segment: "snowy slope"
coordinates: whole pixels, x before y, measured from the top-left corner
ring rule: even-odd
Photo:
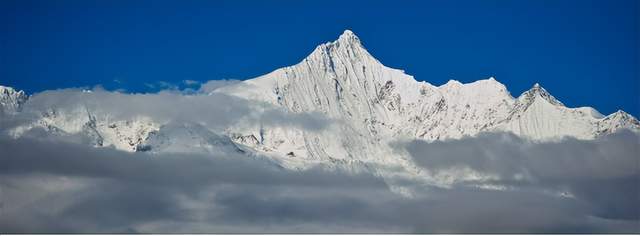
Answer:
[[[594,131],[598,122],[602,115],[593,109],[588,107],[572,109],[566,107],[538,84],[536,83],[531,89],[525,92],[516,100],[514,108],[506,119],[501,122],[495,129],[513,132],[517,135],[529,137],[538,140],[544,140],[555,139],[567,136],[583,139],[590,139],[594,138],[599,134]]]

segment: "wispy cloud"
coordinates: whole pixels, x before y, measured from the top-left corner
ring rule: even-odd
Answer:
[[[71,89],[53,90],[34,94],[23,107],[23,112],[14,117],[8,117],[0,121],[0,127],[10,128],[22,124],[34,123],[39,115],[53,108],[58,112],[70,114],[79,111],[89,111],[95,116],[106,116],[116,120],[128,120],[140,117],[148,117],[161,124],[172,122],[190,123],[203,125],[207,128],[220,131],[232,125],[253,125],[258,124],[268,127],[294,127],[311,131],[317,131],[332,125],[334,121],[319,113],[291,113],[269,104],[258,103],[235,97],[222,94],[201,94],[185,95],[184,93],[164,90],[157,93],[141,94],[132,94],[108,91],[96,86],[90,94],[80,89]]]
[[[241,80],[227,79],[225,80],[212,80],[205,83],[201,84],[199,91],[199,92],[204,93],[209,93],[219,88],[237,83],[241,82]]]
[[[188,80],[183,80],[182,83],[188,86],[193,86],[202,84],[198,81],[192,80],[186,79]]]

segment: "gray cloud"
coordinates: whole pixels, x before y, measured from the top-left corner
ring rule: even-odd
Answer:
[[[640,136],[630,131],[626,131],[604,137],[597,140],[585,141],[568,138],[558,142],[535,143],[524,140],[510,134],[485,134],[478,137],[442,142],[427,143],[423,141],[413,141],[400,145],[408,151],[418,165],[433,172],[447,171],[453,168],[469,168],[481,173],[499,176],[499,180],[484,182],[471,181],[460,183],[464,185],[485,184],[489,183],[513,188],[517,191],[548,191],[565,192],[578,202],[582,202],[586,208],[590,208],[589,216],[615,220],[627,220],[635,223],[635,230],[640,229]]]
[[[588,233],[599,232],[636,233],[640,231],[638,216],[633,210],[637,207],[638,171],[631,168],[616,170],[630,158],[637,160],[632,144],[638,144],[638,135],[622,133],[596,141],[567,140],[557,143],[531,144],[508,135],[491,135],[451,142],[427,143],[417,141],[398,145],[411,153],[417,163],[430,170],[446,169],[452,166],[470,166],[478,171],[495,173],[503,177],[496,183],[515,187],[506,191],[479,189],[466,182],[447,189],[417,185],[416,197],[408,198],[391,192],[381,179],[365,173],[358,174],[318,169],[303,171],[288,171],[254,158],[233,152],[210,155],[182,155],[130,153],[41,138],[0,139],[0,150],[11,155],[0,155],[0,186],[3,195],[0,228],[1,232],[92,233],[140,232],[145,233],[232,233],[271,232],[288,233],[297,232],[352,233],[385,232],[408,233],[459,233],[463,232],[488,233]],[[548,194],[547,189],[568,188],[576,197],[564,197]],[[514,179],[509,177],[523,170],[531,172],[529,179]],[[580,162],[570,163],[584,157],[586,164],[579,168]],[[539,155],[554,154],[560,161]],[[533,165],[530,161],[526,158],[539,158]],[[609,159],[601,163],[596,157]],[[558,170],[566,168],[566,174]]]
[[[223,225],[230,219],[243,223],[241,215],[252,215],[247,204],[238,204],[253,198],[261,198],[275,193],[296,196],[302,194],[306,196],[310,193],[324,193],[325,197],[333,192],[337,194],[374,191],[386,191],[386,185],[380,179],[364,174],[355,175],[338,172],[329,173],[315,169],[299,172],[285,171],[274,165],[250,159],[238,153],[226,153],[215,156],[193,155],[150,155],[142,153],[128,153],[106,148],[97,149],[74,143],[38,139],[22,138],[18,139],[1,139],[0,148],[11,155],[1,155],[0,160],[2,164],[0,185],[6,195],[3,199],[4,208],[0,225],[4,232],[123,232],[134,229],[140,224],[162,219],[174,222],[191,221],[206,224],[203,220],[211,218]],[[279,207],[289,208],[292,213],[304,214],[303,205],[285,206],[286,202],[280,202],[280,206],[265,211],[278,211]],[[185,209],[182,205],[186,199],[202,206],[195,209]],[[26,196],[43,196],[39,201],[23,203]],[[204,219],[193,219],[192,214],[204,214]],[[315,195],[315,199],[323,201],[321,195]],[[313,191],[306,193],[297,193],[308,189]],[[264,212],[265,208],[253,208]],[[230,196],[245,196],[236,199]],[[264,204],[272,204],[271,199]],[[65,206],[61,209],[53,210],[60,206]],[[275,215],[271,217],[289,217]]]
[[[596,140],[586,141],[568,138],[558,142],[547,142],[539,143],[527,141],[511,134],[503,133],[489,133],[483,134],[479,137],[429,143],[417,140],[407,143],[405,147],[414,158],[417,163],[428,169],[436,170],[459,166],[464,166],[483,172],[497,173],[504,179],[513,179],[515,175],[520,174],[533,178],[549,180],[562,179],[577,179],[588,178],[601,179],[632,176],[638,174],[638,163],[640,151],[640,136],[630,132],[622,132]]]

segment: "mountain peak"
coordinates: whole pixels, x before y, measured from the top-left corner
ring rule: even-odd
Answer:
[[[0,85],[0,97],[5,97],[9,96],[16,97],[22,97],[26,96],[23,90],[18,91],[11,87],[5,86]]]
[[[349,43],[351,43],[355,42],[360,43],[360,41],[358,37],[350,30],[347,29],[340,35],[337,41],[340,42]]]
[[[321,50],[325,50],[333,48],[357,48],[362,49],[366,51],[363,47],[360,40],[358,36],[355,35],[352,31],[347,29],[339,36],[337,40],[328,42],[322,44],[317,46],[316,51]]]
[[[616,112],[609,115],[605,117],[601,120],[598,128],[600,133],[611,133],[616,131],[620,129],[628,129],[636,131],[640,129],[640,121],[631,115],[621,110],[616,111]]]
[[[627,119],[631,117],[634,117],[622,110],[619,110],[610,115],[610,117],[619,117]]]
[[[447,81],[448,82],[443,85],[443,86],[448,87],[462,86],[463,84],[457,80],[451,79]]]
[[[15,93],[16,91],[15,89],[11,87],[5,86],[0,85],[0,93],[2,94],[6,94]]]
[[[332,42],[325,44],[328,46],[348,47],[357,46],[362,47],[361,42],[358,36],[355,35],[352,31],[347,29],[338,37],[338,39]]]
[[[553,96],[542,87],[539,83],[535,83],[532,87],[532,88],[522,94],[518,99],[521,103],[529,104],[533,102],[538,97],[543,99],[553,105],[561,106],[565,105],[562,103]]]
[[[639,128],[640,128],[640,121],[636,120],[638,119],[636,118],[630,114],[626,113],[625,111],[619,110],[618,111],[611,115],[609,116],[632,124],[636,129]]]
[[[352,31],[347,29],[335,41],[324,43],[316,47],[316,48],[304,61],[316,62],[320,64],[326,64],[327,68],[335,69],[334,67],[338,60],[348,64],[358,62],[367,64],[374,63],[379,63],[363,46],[360,40]]]
[[[0,112],[2,111],[6,112],[7,111],[16,111],[20,110],[20,108],[26,101],[29,97],[21,90],[17,91],[13,88],[0,85]]]
[[[340,37],[354,37],[358,38],[357,37],[353,32],[354,31],[348,30],[350,29],[345,29]]]

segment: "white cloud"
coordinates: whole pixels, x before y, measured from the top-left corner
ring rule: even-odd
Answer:
[[[188,79],[186,80],[181,81],[184,82],[182,83],[188,86],[192,86],[199,85],[200,83],[199,81],[191,80]]]

